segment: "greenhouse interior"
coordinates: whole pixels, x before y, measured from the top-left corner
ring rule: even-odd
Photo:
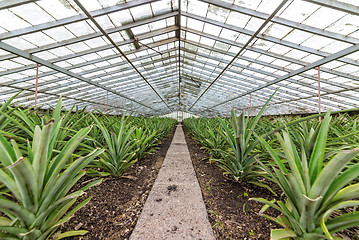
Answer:
[[[155,239],[234,239],[310,240],[325,239],[359,239],[359,90],[359,0],[0,0],[0,239],[121,239],[132,240]]]

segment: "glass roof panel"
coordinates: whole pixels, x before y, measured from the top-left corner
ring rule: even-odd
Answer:
[[[30,4],[26,4],[26,9],[22,6],[15,7],[11,8],[11,12],[13,13],[17,16],[21,16],[21,20],[22,19],[32,25],[36,25],[52,21],[54,20],[50,15],[36,4],[34,3],[28,3]]]
[[[43,31],[44,33],[57,41],[62,41],[70,39],[76,37],[76,36],[64,27],[59,27],[53,28],[46,30]]]
[[[31,49],[29,48],[34,48],[37,46],[26,40],[25,39],[18,37],[10,39],[2,40],[6,43],[10,45],[15,46],[20,49],[22,50]]]
[[[152,16],[153,15],[151,9],[150,4],[147,4],[132,8],[131,8],[130,12],[135,21],[141,19],[147,18]]]
[[[346,13],[336,10],[323,7],[321,7],[316,11],[312,14],[305,20],[301,23],[306,24],[320,29],[324,29],[328,26],[334,23],[346,15]]]
[[[304,21],[316,11],[321,7],[317,5],[310,3],[297,0],[295,0],[288,6],[284,12],[280,14],[280,17],[297,22],[301,23]]]

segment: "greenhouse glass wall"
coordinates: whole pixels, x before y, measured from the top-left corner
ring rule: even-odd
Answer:
[[[60,239],[83,235],[87,239],[152,239],[358,239],[359,214],[356,210],[358,204],[359,144],[359,0],[0,0],[0,239]],[[108,208],[105,202],[119,209]],[[147,219],[148,215],[155,216],[155,220]]]

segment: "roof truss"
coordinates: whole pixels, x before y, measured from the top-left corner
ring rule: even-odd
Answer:
[[[207,111],[223,114],[230,104],[240,109],[248,107],[250,103],[255,110],[264,104],[263,96],[269,96],[274,89],[280,87],[271,104],[283,106],[280,113],[314,111],[316,103],[317,77],[313,69],[320,66],[322,74],[322,94],[324,109],[356,107],[359,99],[359,60],[359,30],[349,25],[359,19],[358,6],[334,0],[275,1],[276,5],[269,11],[263,6],[272,0],[261,0],[257,6],[251,5],[251,1],[243,0],[248,5],[233,4],[220,0],[136,0],[110,6],[99,0],[96,7],[76,0],[67,17],[56,17],[50,6],[40,1],[1,1],[0,9],[15,17],[28,6],[44,14],[44,18],[54,20],[38,23],[25,15],[22,20],[25,27],[8,30],[6,24],[0,26],[4,29],[0,35],[0,63],[0,85],[4,100],[18,90],[24,90],[19,99],[25,105],[32,105],[36,63],[40,64],[39,95],[43,103],[54,104],[58,96],[63,95],[68,105],[75,104],[83,107],[92,105],[101,108],[107,105],[106,97],[109,92],[109,107],[122,111],[129,108],[129,104],[136,105],[137,110],[145,106],[146,114],[165,113],[176,110],[202,114]],[[303,7],[297,11],[309,15],[299,21],[287,15],[295,5]],[[50,32],[55,29],[73,34],[58,40],[51,36]],[[80,35],[74,27],[77,23],[92,30]],[[330,18],[315,22],[321,12],[334,14]],[[237,15],[246,20],[246,24],[238,24],[233,20]],[[291,37],[297,35],[303,38],[301,42]],[[119,21],[115,14],[120,14],[124,20]],[[191,10],[193,6],[202,6],[196,11]]]

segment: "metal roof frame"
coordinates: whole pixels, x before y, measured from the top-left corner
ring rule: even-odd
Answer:
[[[0,86],[3,91],[3,96],[8,96],[19,90],[25,90],[17,99],[24,104],[31,104],[35,78],[30,71],[34,71],[36,64],[28,63],[31,61],[41,63],[38,88],[39,96],[50,104],[55,104],[57,96],[62,95],[66,100],[66,106],[76,103],[81,106],[94,106],[102,109],[106,104],[106,92],[110,92],[109,105],[115,111],[123,111],[130,102],[147,107],[146,114],[162,113],[178,110],[204,115],[204,110],[224,114],[224,104],[248,107],[248,94],[252,94],[252,108],[257,109],[265,102],[260,96],[269,96],[271,91],[280,87],[271,104],[283,106],[283,112],[315,111],[317,100],[317,75],[311,70],[321,65],[322,79],[321,95],[324,109],[332,108],[337,109],[356,107],[359,99],[359,60],[353,53],[359,52],[359,30],[349,26],[346,34],[342,34],[337,28],[333,29],[329,27],[342,21],[355,21],[355,17],[359,16],[359,7],[352,4],[335,0],[293,0],[284,6],[286,1],[275,0],[282,5],[275,10],[268,10],[259,6],[271,0],[262,0],[258,6],[248,5],[244,6],[237,2],[231,3],[221,0],[134,0],[110,6],[102,4],[102,0],[96,0],[101,7],[92,5],[87,8],[87,1],[74,0],[76,4],[70,6],[76,10],[67,17],[59,18],[50,15],[55,20],[33,25],[31,19],[25,17],[22,21],[27,21],[23,28],[0,31],[0,48],[8,53],[0,51]],[[43,44],[34,44],[28,36],[34,34],[41,38],[49,29],[60,28],[67,30],[70,25],[76,23],[86,24],[94,30],[86,33]],[[299,3],[305,8],[309,3],[308,20],[318,11],[326,12],[335,11],[338,17],[327,21],[325,27],[319,27],[311,21],[299,21],[291,19],[282,14],[287,12],[292,3]],[[0,3],[0,10],[7,11],[11,14],[13,9],[25,9],[29,6],[43,12],[47,5],[35,0],[5,0]],[[322,37],[327,45],[322,44],[310,45],[288,40],[287,36],[293,32],[307,34],[303,41],[317,37]],[[112,13],[127,13],[133,19],[104,25],[103,18],[111,19]],[[227,20],[231,13],[241,14],[249,19],[245,25],[234,26],[233,21]],[[329,44],[342,44],[347,48],[334,47],[328,52]],[[272,34],[271,29],[274,26],[278,32],[287,30],[286,34]],[[292,54],[286,54],[293,50],[306,57],[299,58]],[[149,6],[151,14],[137,15]],[[94,46],[86,42],[100,40],[105,42]],[[62,48],[67,51],[59,56],[52,54]],[[201,11],[194,11],[189,8],[193,6],[202,5]],[[116,34],[128,33],[119,42]],[[275,48],[289,49],[288,52],[280,53]],[[77,44],[87,43],[85,48],[76,48]],[[187,25],[189,21],[197,21],[198,25]],[[238,37],[232,38],[228,34],[234,31]],[[257,21],[256,25],[249,27],[248,22]],[[257,43],[266,43],[268,47],[260,47]],[[208,31],[207,26],[213,26],[214,31]],[[81,15],[77,6],[85,13]],[[230,32],[222,35],[225,30]],[[39,47],[25,47],[34,45]]]

